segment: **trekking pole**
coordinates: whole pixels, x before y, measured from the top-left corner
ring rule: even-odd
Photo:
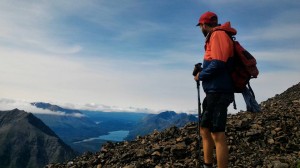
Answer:
[[[201,114],[201,110],[200,93],[200,83],[198,78],[196,81],[197,86],[198,100],[198,122],[197,131],[199,147],[199,151],[198,156],[199,156],[198,161],[198,168],[200,168],[201,163],[200,146],[200,138],[201,140],[200,133],[200,128]],[[197,63],[194,68],[193,73],[192,73],[195,78],[202,70],[202,63]]]
[[[198,161],[198,168],[202,167],[200,166],[201,164],[200,159],[201,161],[200,148],[200,140],[201,138],[200,133],[200,129],[201,113],[201,109],[200,94],[200,83],[199,81],[196,81],[197,83],[198,100],[198,125],[197,129],[198,137],[199,152],[198,155],[199,153],[198,158],[199,156]]]

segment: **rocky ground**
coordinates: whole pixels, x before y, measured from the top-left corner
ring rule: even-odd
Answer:
[[[283,93],[267,100],[261,103],[262,113],[241,112],[235,115],[229,115],[226,133],[228,137],[229,150],[230,154],[229,163],[229,167],[235,168],[245,167],[250,168],[300,168],[300,83],[288,89]],[[68,167],[77,168],[81,167],[102,168],[197,168],[200,153],[200,162],[202,162],[202,150],[199,146],[197,131],[197,123],[190,123],[182,128],[172,127],[161,132],[155,131],[153,133],[143,137],[138,137],[132,141],[126,141],[118,143],[108,143],[102,146],[101,150],[96,153],[87,152],[81,156],[62,164],[52,164],[45,166],[48,168],[57,168]]]

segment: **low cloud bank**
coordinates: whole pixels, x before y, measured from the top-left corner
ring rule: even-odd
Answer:
[[[11,110],[16,109],[23,110],[30,113],[41,114],[58,115],[66,116],[79,117],[84,117],[84,115],[79,113],[67,114],[64,112],[57,111],[59,112],[57,112],[45,109],[38,108],[30,104],[32,103],[27,101],[22,100],[18,100],[8,99],[3,98],[1,99],[0,100],[0,110],[3,111]]]

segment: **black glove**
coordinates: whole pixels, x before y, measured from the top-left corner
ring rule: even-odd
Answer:
[[[201,72],[203,68],[202,67],[202,63],[199,63],[195,64],[195,66],[192,74],[194,75],[192,76],[196,76],[199,72]]]

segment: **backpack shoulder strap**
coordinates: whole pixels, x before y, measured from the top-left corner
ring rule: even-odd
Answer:
[[[205,43],[209,42],[211,35],[214,31],[212,31],[207,34],[205,42],[207,42]]]

